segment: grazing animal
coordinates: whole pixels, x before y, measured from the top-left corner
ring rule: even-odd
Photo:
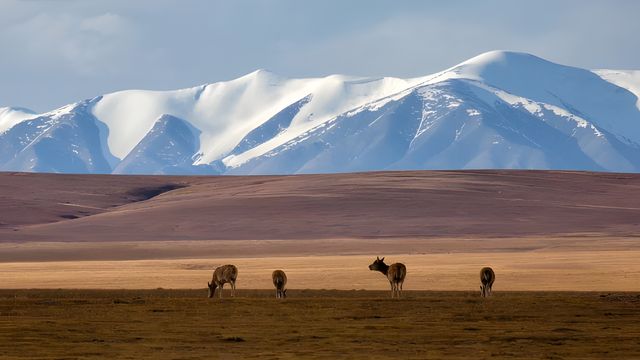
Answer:
[[[381,260],[378,256],[377,258],[370,266],[369,264],[369,269],[373,271],[379,271],[385,275],[390,282],[391,290],[391,297],[394,298],[395,297],[400,298],[401,293],[403,284],[406,274],[406,268],[404,264],[400,263],[395,263],[387,266],[384,262],[384,256]]]
[[[491,295],[492,287],[495,280],[495,274],[491,267],[485,267],[481,269],[480,274],[481,285],[480,288],[482,297],[487,297]]]
[[[225,283],[230,283],[232,290],[232,295],[230,296],[235,296],[235,285],[238,273],[237,267],[233,265],[225,265],[218,267],[214,270],[211,282],[208,282],[208,289],[209,287],[208,297],[211,298],[214,296],[215,291],[219,286],[219,297],[222,298],[222,293],[223,287]]]
[[[280,270],[275,270],[272,274],[272,280],[274,285],[276,289],[276,298],[277,298],[281,299],[286,298],[286,291],[285,287],[287,283],[287,277],[284,271]]]

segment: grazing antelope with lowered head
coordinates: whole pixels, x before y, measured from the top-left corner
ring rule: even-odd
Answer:
[[[384,262],[384,256],[381,260],[378,256],[377,258],[370,266],[369,264],[369,269],[373,271],[379,271],[385,275],[389,281],[391,286],[391,297],[394,298],[395,297],[400,298],[401,293],[403,284],[406,274],[406,268],[404,264],[400,263],[395,263],[387,266]]]
[[[481,285],[480,288],[482,297],[487,297],[491,295],[492,287],[495,280],[495,274],[491,267],[485,267],[481,269],[480,274]]]
[[[230,296],[235,296],[235,284],[238,274],[238,270],[236,266],[232,265],[225,265],[218,267],[214,270],[212,280],[208,285],[209,290],[208,297],[211,298],[214,296],[215,291],[219,286],[219,297],[222,298],[222,293],[223,287],[225,283],[230,283],[232,290],[232,295]]]
[[[276,298],[277,298],[281,299],[286,298],[286,291],[285,287],[287,282],[287,277],[284,271],[280,270],[275,270],[272,274],[272,280],[274,285],[276,289]]]

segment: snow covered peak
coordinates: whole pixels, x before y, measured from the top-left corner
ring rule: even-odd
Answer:
[[[589,70],[558,64],[530,54],[510,51],[491,51],[472,58],[450,69],[447,77],[473,80],[515,96],[564,109],[590,121],[596,121],[603,128],[614,133],[622,134],[629,139],[640,143],[640,114],[638,110],[638,101],[632,90],[622,87],[610,80],[615,76],[603,77]],[[618,83],[633,83],[628,76],[623,80],[619,80]],[[623,79],[620,75],[615,79]]]
[[[26,108],[14,107],[2,107],[0,110],[0,133],[5,131],[17,124],[27,119],[35,117],[37,115],[32,111]]]
[[[97,169],[128,173],[279,173],[431,168],[452,169],[471,167],[522,168],[564,168],[629,171],[640,168],[640,155],[636,163],[636,149],[640,149],[640,76],[638,72],[606,70],[592,71],[553,63],[530,54],[510,51],[490,51],[439,73],[410,79],[340,75],[298,79],[284,77],[262,68],[238,78],[174,91],[125,90],[72,104],[38,115],[15,109],[0,108],[0,156],[0,169],[51,169],[67,171],[66,162],[51,163],[57,156],[43,157],[35,168],[31,165],[54,144],[69,160],[77,156],[75,169]],[[67,124],[74,126],[74,133],[65,133]],[[86,163],[86,159],[103,164],[97,167]],[[91,152],[82,150],[92,143]]]
[[[283,81],[287,79],[287,78],[266,69],[258,69],[254,71],[238,78],[227,82],[249,83],[254,82],[272,84],[276,84]]]
[[[255,78],[260,77],[280,77],[280,75],[273,72],[267,69],[261,68],[260,68],[243,76],[244,77],[251,77]]]
[[[576,72],[582,73],[588,71],[580,69],[558,64],[549,61],[528,53],[509,51],[491,51],[479,55],[461,63],[449,70],[460,77],[490,83],[502,88],[508,87],[513,88],[520,85],[526,86],[532,82],[535,83],[554,81],[560,76],[575,75]],[[583,74],[577,74],[579,77]]]
[[[605,80],[614,84],[629,91],[635,95],[637,99],[636,105],[639,110],[640,108],[640,70],[612,70],[602,69],[600,70],[594,70],[594,72]]]
[[[0,107],[0,113],[18,112],[30,114],[35,114],[37,113],[29,109],[22,107]]]
[[[479,69],[481,71],[485,68],[494,66],[511,67],[525,67],[536,66],[546,64],[554,64],[546,60],[528,53],[504,50],[495,50],[480,54],[461,63],[454,67],[455,68]]]

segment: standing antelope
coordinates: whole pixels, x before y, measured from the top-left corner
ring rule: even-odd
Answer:
[[[280,270],[275,270],[272,274],[272,280],[274,285],[276,289],[276,298],[286,298],[286,291],[285,287],[287,282],[287,277],[284,271]]]
[[[401,295],[403,283],[406,275],[406,268],[404,264],[400,263],[395,263],[387,266],[384,262],[384,256],[381,260],[378,256],[377,258],[370,266],[369,264],[369,269],[373,271],[379,271],[385,275],[389,281],[391,286],[391,298],[397,297],[398,299]]]
[[[491,267],[485,267],[481,269],[480,274],[481,285],[480,288],[482,297],[487,297],[491,295],[492,287],[495,280],[495,274]]]
[[[236,266],[232,265],[225,265],[218,267],[214,270],[212,280],[208,285],[209,290],[208,295],[209,298],[213,298],[216,288],[219,287],[219,297],[222,298],[222,293],[223,287],[225,283],[230,283],[232,290],[232,296],[235,296],[235,284],[238,274],[238,270]]]

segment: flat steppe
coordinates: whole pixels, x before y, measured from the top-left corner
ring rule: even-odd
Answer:
[[[270,288],[269,275],[274,268],[284,268],[290,275],[290,287],[301,289],[385,289],[387,285],[381,275],[368,271],[367,266],[375,256],[386,256],[388,261],[402,261],[410,268],[405,288],[415,290],[477,290],[477,272],[481,266],[490,265],[498,272],[497,290],[592,291],[640,291],[640,175],[557,171],[411,171],[293,176],[203,177],[75,175],[0,173],[0,288],[202,288],[214,267],[231,261],[240,267],[239,286],[247,288]]]

